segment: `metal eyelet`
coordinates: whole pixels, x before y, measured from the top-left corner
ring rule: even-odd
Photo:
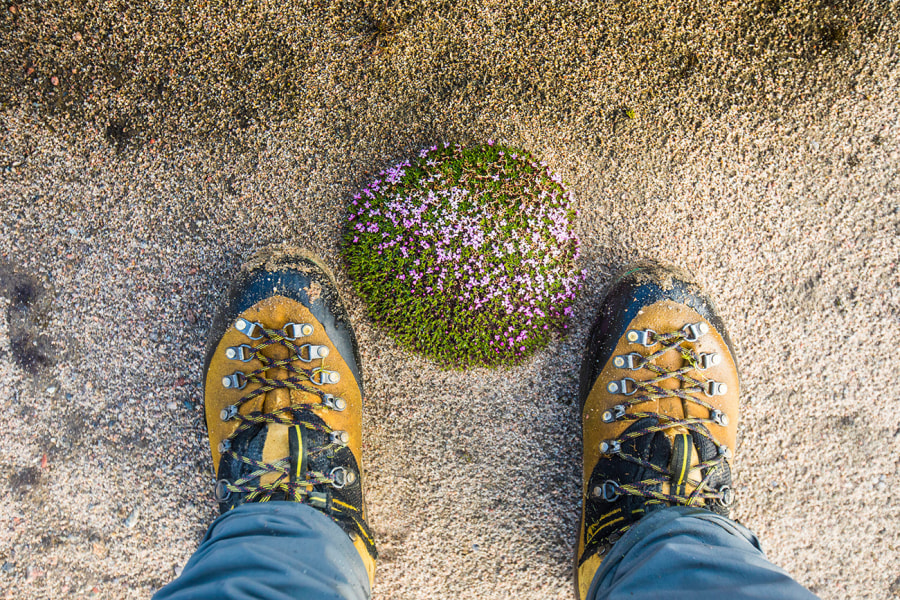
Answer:
[[[336,467],[329,473],[329,477],[332,481],[331,485],[337,489],[341,489],[348,485],[353,485],[357,480],[356,473],[343,467]]]
[[[337,397],[331,394],[324,394],[323,404],[327,407],[333,410],[340,412],[347,408],[347,401],[341,397]]]
[[[605,440],[600,443],[599,449],[601,453],[606,454],[612,454],[617,453],[621,451],[621,442],[617,440]]]
[[[220,411],[220,419],[223,421],[228,421],[232,419],[237,416],[239,412],[237,405],[229,405]]]
[[[242,318],[238,318],[234,325],[236,329],[252,340],[257,340],[263,337],[261,324],[257,322],[251,322]]]
[[[232,360],[237,360],[243,362],[248,362],[254,358],[253,349],[248,344],[243,344],[238,346],[228,347],[225,353],[226,358]]]
[[[593,497],[603,500],[607,502],[613,502],[622,495],[617,492],[618,486],[617,482],[610,480],[606,480],[599,485],[594,487],[592,491]]]
[[[701,353],[699,356],[699,365],[701,369],[706,369],[717,366],[722,363],[722,356],[717,353]]]
[[[718,409],[713,409],[710,414],[710,418],[718,425],[724,427],[728,427],[729,420],[727,414],[722,411]]]
[[[724,507],[728,507],[732,506],[734,502],[735,496],[734,492],[731,487],[726,485],[721,487],[718,491],[720,496],[716,501]]]
[[[230,450],[232,446],[231,441],[226,439],[219,442],[218,446],[218,450],[220,454],[222,454]]]
[[[346,445],[349,443],[349,433],[345,431],[337,430],[339,431],[332,431],[330,436],[331,442],[335,444]]]
[[[310,380],[313,384],[321,386],[321,385],[336,384],[340,381],[340,373],[336,371],[331,371],[323,369],[318,369],[313,374]]]
[[[285,338],[292,341],[300,337],[306,337],[313,334],[314,329],[312,325],[304,323],[295,323],[291,322],[284,325],[282,329],[285,335]]]
[[[217,502],[224,502],[228,500],[231,496],[231,491],[227,487],[230,482],[225,479],[221,479],[216,482],[214,490],[214,497]]]
[[[641,361],[644,357],[638,353],[631,353],[614,357],[613,362],[613,366],[620,369],[639,370],[641,368]]]
[[[247,379],[244,373],[239,371],[222,378],[222,384],[224,388],[241,390],[247,385]]]
[[[313,360],[325,358],[329,355],[329,347],[322,345],[304,344],[298,348],[298,351],[295,356],[302,362],[312,362]],[[303,356],[303,352],[305,348],[307,355],[306,359]]]
[[[628,396],[633,395],[637,390],[637,388],[635,380],[631,378],[622,378],[624,379],[610,381],[607,385],[607,392],[611,394],[620,394]],[[630,383],[631,391],[627,391]]]
[[[656,344],[655,337],[657,335],[655,331],[650,329],[644,330],[629,330],[626,334],[626,339],[629,343],[636,344],[640,344],[646,347],[652,346]]]
[[[704,394],[709,397],[719,396],[727,394],[728,390],[727,384],[710,380],[707,384],[704,389]]]
[[[611,410],[604,411],[602,417],[603,423],[611,423],[623,417],[626,413],[626,409],[624,405],[614,405]]]
[[[704,321],[685,325],[682,329],[686,341],[691,342],[695,342],[699,340],[699,338],[708,333],[710,329],[708,324]]]

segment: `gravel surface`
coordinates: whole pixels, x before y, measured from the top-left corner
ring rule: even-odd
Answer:
[[[364,431],[370,516],[382,553],[374,595],[379,598],[572,598],[572,554],[579,505],[580,435],[575,395],[582,344],[602,289],[616,270],[636,258],[659,258],[691,269],[716,301],[737,347],[744,384],[737,469],[738,519],[758,532],[771,559],[825,599],[900,597],[900,417],[896,411],[900,328],[900,71],[896,0],[767,0],[696,2],[678,0],[285,2],[2,1],[0,21],[0,394],[0,598],[143,598],[176,576],[214,516],[211,467],[200,408],[201,359],[212,312],[240,262],[255,249],[274,241],[307,245],[334,266],[360,339],[368,397]],[[587,282],[569,335],[515,370],[447,372],[400,350],[368,320],[337,259],[344,205],[371,173],[438,141],[473,143],[492,139],[528,148],[563,176],[575,193]]]

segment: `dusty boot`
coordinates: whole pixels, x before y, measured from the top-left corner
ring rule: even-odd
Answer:
[[[583,430],[583,510],[577,549],[575,578],[578,597],[585,600],[596,571],[614,543],[646,513],[674,505],[702,507],[727,517],[733,498],[730,461],[734,451],[739,403],[739,377],[729,338],[713,306],[685,272],[651,263],[639,263],[626,270],[610,286],[589,336],[581,376],[580,394]]]
[[[361,463],[361,426],[363,391],[356,339],[328,268],[311,253],[293,248],[271,248],[258,253],[242,267],[213,323],[206,360],[204,384],[205,412],[217,481],[215,494],[222,513],[247,502],[278,500],[303,502],[330,516],[352,539],[372,580],[377,552],[366,520]]]

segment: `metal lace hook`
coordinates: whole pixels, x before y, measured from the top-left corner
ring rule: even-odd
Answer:
[[[613,502],[622,495],[617,491],[619,486],[618,486],[617,482],[610,480],[606,480],[599,485],[594,487],[593,491],[593,496],[607,502]]]
[[[263,330],[261,323],[256,322],[251,322],[243,318],[238,318],[234,325],[236,329],[252,340],[260,340],[263,336],[262,330]]]

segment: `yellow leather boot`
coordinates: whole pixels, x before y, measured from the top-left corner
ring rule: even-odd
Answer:
[[[654,510],[677,505],[701,507],[726,516],[734,500],[730,462],[734,452],[739,408],[739,376],[730,341],[711,302],[684,271],[651,263],[637,263],[620,274],[609,287],[589,335],[580,383],[583,435],[583,508],[576,553],[575,583],[579,599],[586,600],[596,573],[612,547],[640,518]]]
[[[361,425],[364,394],[356,339],[328,268],[314,255],[296,248],[272,248],[259,252],[242,268],[212,324],[205,365],[204,388],[205,413],[216,477],[215,495],[223,513],[246,502],[289,501],[302,502],[327,514],[352,538],[372,581],[377,551],[366,520],[361,453]]]

